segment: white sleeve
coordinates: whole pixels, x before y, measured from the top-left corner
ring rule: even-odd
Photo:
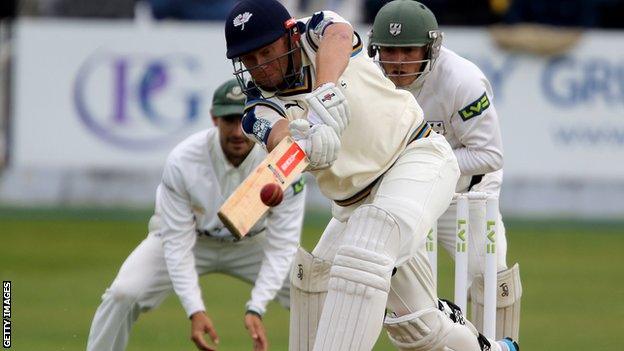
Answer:
[[[492,103],[492,91],[489,83],[485,77],[481,76],[473,79],[466,79],[460,83],[455,95],[455,113],[451,120],[451,124],[455,134],[462,146],[454,150],[459,166],[462,175],[475,175],[489,173],[501,169],[503,165],[502,141],[499,122],[496,110]]]
[[[195,222],[191,207],[190,198],[184,186],[184,180],[180,170],[171,158],[167,162],[161,183],[158,187],[156,201],[156,213],[162,218],[162,226],[159,232],[162,242],[168,272],[174,288],[188,316],[198,311],[205,311],[198,279],[193,252],[196,239]]]
[[[304,178],[302,178],[289,187],[281,204],[271,209],[267,217],[266,242],[264,249],[264,256],[259,273],[251,293],[251,299],[246,303],[246,308],[262,315],[266,312],[266,306],[275,296],[286,280],[289,273],[294,256],[299,245],[303,221],[305,199]]]

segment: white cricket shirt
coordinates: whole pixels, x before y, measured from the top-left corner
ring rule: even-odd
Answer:
[[[333,200],[343,200],[355,195],[391,167],[409,142],[423,121],[423,114],[415,99],[409,92],[395,89],[394,85],[362,51],[363,44],[356,32],[353,39],[353,52],[347,68],[336,84],[348,101],[351,118],[349,124],[341,136],[341,148],[336,161],[330,168],[313,172],[320,189],[324,195]],[[255,105],[252,113],[246,113],[245,118],[254,118],[254,133],[249,135],[257,141],[262,141],[270,125],[281,118],[292,120],[307,117],[309,109],[305,96],[312,91],[314,86],[316,65],[315,56],[325,28],[333,23],[349,23],[340,16],[330,11],[323,11],[298,21],[300,27],[305,29],[302,33],[301,44],[303,48],[303,85],[282,92],[278,95],[268,99],[259,99],[248,102]]]
[[[443,46],[433,68],[420,85],[410,87],[410,91],[416,98],[424,112],[424,117],[436,132],[443,134],[453,149],[457,158],[461,173],[456,191],[466,191],[473,175],[487,174],[474,190],[498,193],[502,182],[503,148],[498,116],[493,103],[493,95],[491,85],[480,69],[471,62]]]

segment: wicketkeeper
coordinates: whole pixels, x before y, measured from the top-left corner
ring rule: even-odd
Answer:
[[[230,80],[219,87],[213,97],[212,115],[216,127],[196,133],[179,144],[169,155],[156,196],[155,213],[150,219],[148,236],[127,258],[111,286],[106,290],[92,323],[87,350],[125,350],[132,325],[140,314],[157,306],[174,290],[191,322],[191,338],[200,350],[215,350],[203,337],[208,333],[214,344],[218,343],[217,332],[206,311],[198,281],[198,275],[220,272],[252,283],[251,298],[240,313],[252,339],[254,350],[267,350],[268,344],[262,320],[269,300],[277,299],[282,306],[289,308],[288,273],[300,240],[305,198],[303,181],[297,181],[285,192],[283,202],[269,211],[242,240],[237,242],[217,217],[217,211],[224,201],[266,156],[266,152],[242,134],[241,121],[245,97],[236,81]]]
[[[294,20],[277,0],[243,0],[236,3],[226,21],[227,57],[233,60],[235,73],[249,96],[243,121],[243,130],[253,139],[271,151],[285,136],[293,136],[306,152],[310,160],[309,171],[315,176],[321,190],[333,203],[331,220],[312,253],[298,252],[292,273],[290,343],[290,350],[341,351],[372,350],[383,324],[386,303],[397,302],[391,308],[395,311],[418,311],[393,331],[415,350],[481,350],[477,335],[463,324],[455,323],[438,307],[424,246],[425,236],[432,224],[449,207],[459,175],[457,160],[448,142],[425,123],[422,110],[409,92],[397,89],[362,51],[362,40],[347,21],[335,13],[325,10],[300,20]],[[421,252],[421,259],[415,267],[420,293],[387,299],[398,291],[391,291],[391,276],[394,268]],[[501,350],[497,343],[493,343],[492,350]]]
[[[476,65],[442,45],[443,33],[439,30],[435,15],[424,5],[414,0],[395,0],[385,5],[376,16],[368,43],[368,52],[380,65],[385,75],[401,89],[408,91],[415,97],[423,109],[425,118],[435,131],[445,136],[457,158],[461,174],[455,190],[460,193],[475,191],[499,195],[502,182],[503,151],[499,121],[493,102],[493,92],[489,81]],[[506,260],[507,244],[504,225],[499,212],[496,231],[496,249],[498,266],[496,335],[498,339],[508,336],[517,340],[519,335],[521,286],[518,263],[509,269]],[[472,320],[479,331],[483,326],[483,275],[485,263],[484,240],[482,235],[485,212],[485,204],[474,201],[470,205],[470,221],[468,282],[472,304]],[[447,251],[453,256],[455,251],[456,219],[456,205],[454,201],[438,221],[438,238]]]

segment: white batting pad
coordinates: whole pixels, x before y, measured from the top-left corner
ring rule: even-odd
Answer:
[[[399,317],[386,316],[384,324],[392,344],[402,351],[481,351],[476,335],[467,326],[451,321],[446,314],[436,308],[432,308]]]
[[[346,351],[371,350],[376,341],[383,322],[383,312],[386,304],[390,281],[390,276],[394,261],[389,258],[371,251],[351,246],[342,246],[337,253],[330,274],[329,289],[323,310],[314,349],[316,351],[324,350],[329,351]]]
[[[520,277],[519,265],[516,263],[513,267],[497,273],[497,299],[496,322],[496,339],[499,340],[505,337],[510,337],[517,341],[519,337],[520,318],[522,287]],[[470,293],[472,304],[472,321],[477,329],[482,330],[483,326],[484,301],[483,286],[483,276],[476,276],[470,289]]]
[[[291,297],[289,348],[290,351],[312,351],[318,325],[327,291],[327,287],[331,263],[315,257],[300,247],[296,253],[291,271],[290,279],[291,283],[290,291]]]
[[[330,273],[328,292],[322,312],[314,347],[314,351],[371,351],[381,330],[390,283],[390,278],[398,250],[398,227],[393,217],[382,209],[371,205],[364,205],[357,209],[349,219],[345,233],[345,241],[337,251]]]
[[[390,292],[388,297],[387,310],[394,313],[399,316],[409,314],[415,311],[423,310],[436,306],[437,298],[436,292],[427,256],[424,248],[419,248],[409,260],[397,268],[396,273],[392,276]]]

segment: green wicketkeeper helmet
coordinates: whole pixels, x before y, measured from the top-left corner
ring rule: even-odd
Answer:
[[[439,31],[437,21],[434,14],[424,5],[414,0],[394,0],[383,6],[376,15],[372,29],[369,33],[368,55],[373,58],[378,54],[379,48],[384,46],[397,47],[427,46],[426,60],[402,63],[415,63],[420,62],[425,63],[418,74],[421,78],[432,69],[433,65],[439,54],[443,33]]]

